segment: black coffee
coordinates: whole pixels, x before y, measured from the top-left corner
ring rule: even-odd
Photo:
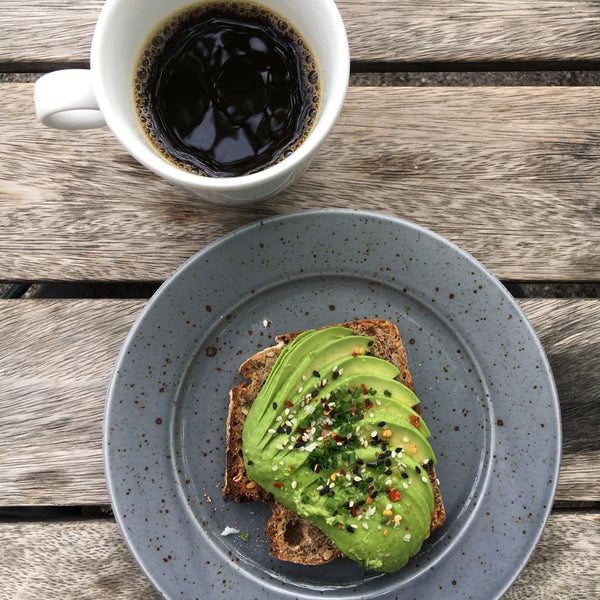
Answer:
[[[138,65],[135,87],[136,106],[143,128],[157,150],[172,163],[190,172],[213,176],[238,176],[256,172],[276,163],[293,152],[311,129],[319,108],[319,81],[315,60],[305,42],[289,23],[262,7],[241,3],[213,3],[192,8],[171,18],[149,41]]]

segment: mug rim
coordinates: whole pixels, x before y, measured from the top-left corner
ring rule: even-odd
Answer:
[[[247,189],[251,186],[266,184],[293,172],[311,158],[327,137],[336,122],[343,107],[347,91],[350,71],[350,55],[347,34],[340,14],[334,0],[320,0],[324,9],[328,11],[333,27],[333,51],[342,70],[335,70],[331,79],[327,105],[322,107],[318,120],[301,144],[291,155],[272,165],[254,173],[236,176],[222,177],[189,173],[170,163],[159,155],[147,139],[142,143],[136,143],[137,123],[133,124],[124,119],[114,107],[105,79],[102,64],[103,45],[111,40],[107,30],[113,17],[111,12],[119,6],[119,0],[107,0],[101,11],[93,35],[90,59],[91,76],[98,104],[108,127],[126,150],[143,165],[166,179],[185,187],[218,192],[237,191]],[[203,2],[190,2],[189,7]],[[174,13],[184,7],[172,9]],[[261,4],[262,0],[256,0],[256,4]],[[156,25],[161,22],[158,18]]]

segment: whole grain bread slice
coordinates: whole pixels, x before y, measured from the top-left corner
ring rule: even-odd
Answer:
[[[302,332],[282,334],[276,338],[277,345],[262,350],[246,360],[240,367],[240,373],[249,380],[231,388],[227,422],[226,467],[224,478],[223,495],[225,499],[241,502],[250,501],[264,501],[270,503],[272,514],[267,523],[266,530],[271,555],[278,559],[306,565],[316,565],[328,563],[342,554],[322,531],[289,509],[275,501],[271,495],[247,477],[243,459],[242,435],[245,419],[252,404],[264,383],[281,350]],[[400,371],[397,379],[414,391],[414,385],[408,365],[405,348],[397,327],[389,321],[378,319],[365,319],[340,324],[356,333],[373,338],[372,354],[393,363]],[[445,511],[434,465],[426,467],[434,489],[434,509],[431,521],[431,532],[441,526],[445,520]],[[418,404],[414,410],[421,412]]]

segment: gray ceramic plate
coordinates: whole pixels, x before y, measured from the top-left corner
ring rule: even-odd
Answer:
[[[118,523],[131,551],[153,583],[167,598],[404,598],[499,598],[523,567],[539,537],[551,507],[558,474],[561,438],[557,395],[546,357],[530,325],[505,289],[472,257],[428,230],[382,214],[329,209],[290,214],[250,225],[212,244],[183,265],[150,300],[130,332],[117,363],[109,391],[104,428],[104,455],[109,491]],[[409,362],[439,460],[438,471],[448,516],[446,525],[433,535],[407,567],[395,574],[368,573],[344,558],[324,567],[303,567],[270,559],[264,533],[267,511],[261,504],[224,503],[221,496],[228,389],[240,380],[237,370],[244,358],[273,343],[275,334],[367,317],[386,318],[398,324],[407,347]],[[227,526],[240,530],[240,534],[221,535]]]

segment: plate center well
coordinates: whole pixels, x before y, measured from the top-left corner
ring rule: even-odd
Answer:
[[[210,543],[221,553],[233,558],[244,572],[252,577],[264,578],[267,573],[273,586],[282,584],[330,590],[345,589],[345,597],[351,597],[354,589],[363,596],[415,578],[443,556],[461,536],[474,513],[490,467],[490,409],[486,383],[475,360],[457,332],[420,297],[413,296],[410,291],[357,277],[341,276],[311,276],[281,283],[245,296],[227,311],[216,315],[187,366],[179,386],[171,422],[173,466],[183,502],[199,530],[201,543]],[[264,529],[268,513],[267,507],[259,503],[224,503],[221,494],[225,461],[225,432],[229,389],[242,380],[238,373],[239,364],[259,350],[273,344],[276,334],[339,323],[359,318],[382,318],[397,323],[406,346],[410,367],[425,418],[432,432],[432,444],[438,458],[437,470],[448,516],[446,526],[428,540],[419,554],[400,573],[389,575],[367,574],[353,563],[343,559],[324,567],[305,567],[273,560],[269,555]],[[226,527],[236,528],[241,534],[221,536]]]

